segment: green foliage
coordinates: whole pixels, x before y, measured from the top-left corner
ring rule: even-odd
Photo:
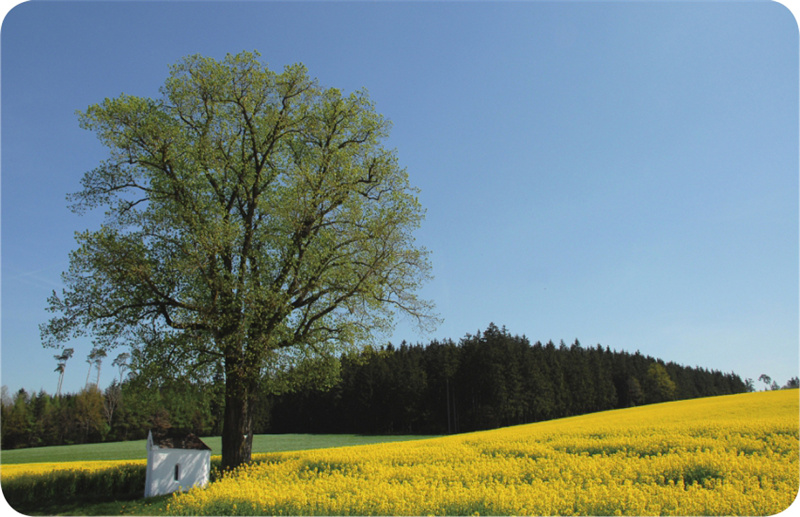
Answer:
[[[618,352],[598,346],[585,348],[576,340],[571,346],[535,343],[491,325],[485,332],[467,336],[458,343],[435,341],[426,345],[373,348],[345,355],[328,366],[316,367],[321,358],[299,357],[280,366],[286,371],[265,370],[250,408],[253,418],[253,433],[282,433],[443,434],[505,426],[661,401],[744,392],[748,387],[737,375],[681,366],[637,353]],[[96,389],[54,398],[43,392],[32,396],[22,391],[3,405],[2,447],[6,449],[44,445],[144,439],[150,427],[170,425],[202,436],[219,435],[222,428],[224,384],[220,374],[204,381],[189,376],[165,381],[139,374],[131,376],[119,386],[118,403],[112,415],[97,413],[100,404],[105,408],[117,385],[110,386],[99,403]],[[309,368],[308,372],[295,375],[290,368]]]
[[[677,386],[663,365],[657,362],[653,362],[648,368],[645,380],[645,398],[650,403],[674,400],[677,392]]]
[[[18,395],[16,403],[2,406],[2,449],[38,446],[92,443],[107,441],[144,439],[151,428],[160,425],[185,429],[199,435],[219,434],[222,416],[218,399],[221,386],[207,383],[189,382],[185,379],[176,379],[170,382],[154,383],[135,376],[121,385],[113,384],[103,394],[93,385],[77,394],[67,394],[55,397],[42,392],[34,396]],[[113,400],[114,412],[108,411]]]
[[[109,431],[104,414],[103,406],[104,402],[103,395],[96,386],[92,385],[87,389],[82,390],[75,398],[75,407],[74,416],[75,422],[79,430],[83,435],[83,441],[89,441],[90,436],[100,435],[102,439]]]
[[[231,466],[247,460],[249,445],[240,437],[252,435],[253,407],[266,370],[280,370],[317,381],[318,368],[281,367],[298,358],[320,359],[316,366],[389,330],[398,311],[412,316],[423,327],[436,324],[431,305],[414,294],[429,276],[428,251],[414,245],[412,232],[420,226],[425,214],[394,151],[382,147],[391,125],[376,111],[365,90],[346,95],[334,88],[322,88],[299,63],[276,73],[259,62],[257,53],[242,52],[219,61],[194,54],[173,65],[158,100],[124,95],[91,106],[80,115],[81,127],[93,131],[108,150],[108,158],[82,178],[82,190],[71,196],[74,212],[106,207],[106,220],[100,229],[77,233],[78,248],[71,254],[63,292],[49,297],[49,310],[56,315],[41,328],[45,346],[56,346],[77,336],[92,335],[97,351],[132,345],[132,368],[151,377],[203,377],[223,370],[226,384],[224,434],[230,439],[224,455]],[[277,380],[276,390],[295,382]]]
[[[270,432],[418,433],[439,434],[487,429],[662,401],[745,392],[747,386],[737,375],[661,362],[638,353],[617,352],[598,346],[585,348],[576,340],[572,345],[531,343],[523,336],[514,336],[491,324],[485,332],[466,336],[457,344],[450,341],[413,346],[386,347],[380,350],[368,349],[357,355],[347,356],[342,362],[341,381],[328,391],[302,391],[271,397]]]
[[[400,308],[426,321],[428,305],[412,294],[429,269],[425,250],[412,247],[410,232],[421,223],[423,211],[396,157],[379,143],[388,135],[389,124],[376,112],[364,90],[344,96],[338,90],[321,88],[300,65],[289,66],[280,75],[260,65],[255,54],[245,52],[220,61],[193,55],[173,66],[158,101],[125,95],[91,106],[81,116],[81,127],[94,131],[109,150],[109,159],[83,177],[83,190],[72,196],[75,211],[107,206],[107,220],[101,229],[78,234],[79,249],[72,253],[64,295],[51,297],[50,307],[58,315],[42,328],[49,345],[89,331],[103,348],[127,343],[131,335],[146,337],[159,353],[167,343],[173,347],[172,365],[224,356],[237,340],[259,365],[275,349],[293,346],[309,354],[333,341],[353,343],[366,339],[372,330],[387,330],[392,311]]]
[[[29,397],[27,393],[24,389],[20,389],[15,396],[11,404],[3,406],[2,423],[2,429],[4,445],[12,448],[22,446],[29,441],[33,428],[33,424],[31,412],[29,409]]]

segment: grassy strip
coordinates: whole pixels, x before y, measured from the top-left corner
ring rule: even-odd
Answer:
[[[5,464],[14,464],[54,462],[113,460],[133,460],[146,458],[145,439],[136,441],[56,446],[41,447],[7,450],[0,451],[0,463]]]
[[[0,461],[4,464],[105,460],[130,460],[146,458],[145,439],[137,441],[43,447],[0,451]],[[396,435],[354,435],[350,434],[332,435],[292,434],[270,435],[254,435],[253,446],[253,454],[262,453],[304,450],[401,441],[429,438],[430,436]],[[221,437],[202,437],[202,439],[212,450],[213,455],[221,455]]]

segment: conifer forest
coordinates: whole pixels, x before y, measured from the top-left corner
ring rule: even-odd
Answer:
[[[452,434],[540,421],[606,410],[683,399],[754,391],[753,381],[735,374],[677,364],[648,356],[596,346],[584,348],[577,339],[571,345],[535,342],[491,324],[485,331],[458,340],[433,341],[427,344],[372,347],[341,357],[334,375],[293,386],[279,386],[265,375],[256,410],[253,430],[258,434],[273,433]],[[4,392],[2,408],[2,449],[142,439],[152,427],[178,427],[201,435],[217,435],[221,432],[224,396],[222,372],[203,380],[187,374],[186,378],[158,379],[133,370],[120,382],[116,380],[103,391],[91,383],[79,393],[52,395],[46,393]]]

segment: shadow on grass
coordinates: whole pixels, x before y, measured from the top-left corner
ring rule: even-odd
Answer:
[[[45,515],[73,515],[96,516],[131,515],[165,515],[167,505],[172,495],[165,495],[143,499],[100,502],[85,502],[69,501],[62,503],[54,503],[50,502],[42,504],[29,503],[22,505],[10,505],[21,514],[34,516]]]

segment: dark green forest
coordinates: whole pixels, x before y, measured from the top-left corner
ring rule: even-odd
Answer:
[[[447,434],[480,430],[665,401],[753,391],[753,380],[700,367],[689,367],[636,353],[612,351],[607,347],[584,347],[576,340],[573,344],[532,343],[524,336],[512,335],[492,324],[483,332],[466,336],[459,341],[433,341],[426,345],[389,345],[342,356],[336,377],[325,390],[315,386],[295,386],[292,391],[275,394],[274,384],[265,379],[254,421],[255,433]],[[50,395],[44,392],[4,394],[2,408],[2,449],[10,448],[142,439],[150,428],[170,426],[205,436],[221,433],[223,406],[223,376],[199,381],[186,378],[157,380],[132,372],[120,383],[116,381],[103,392],[92,385],[76,394]]]

